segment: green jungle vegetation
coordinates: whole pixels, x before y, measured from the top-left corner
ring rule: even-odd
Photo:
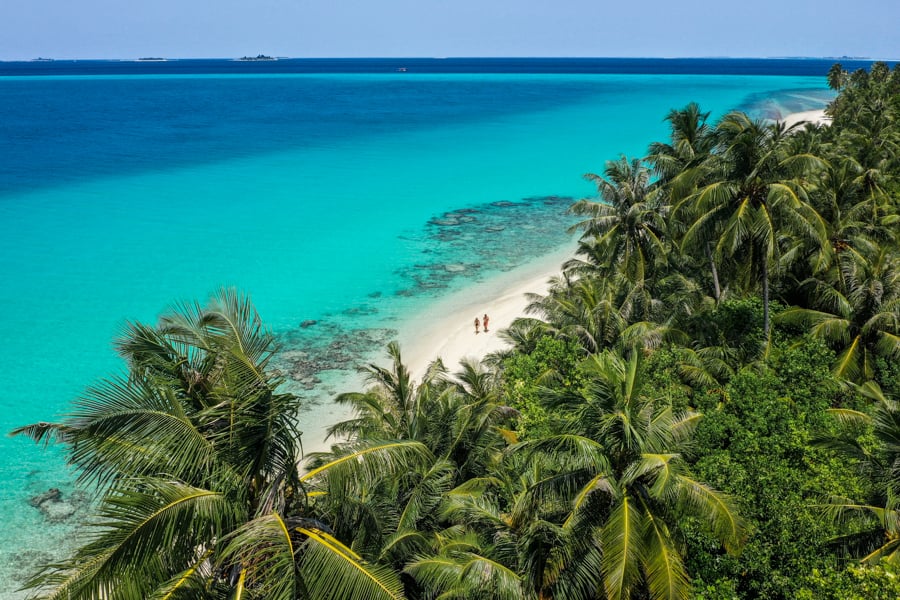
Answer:
[[[581,216],[579,248],[545,297],[533,297],[529,314],[504,332],[511,349],[450,371],[437,361],[421,381],[412,381],[396,344],[388,346],[388,366],[368,365],[369,389],[339,396],[355,416],[331,427],[337,442],[329,452],[301,458],[299,398],[279,391],[280,377],[268,366],[277,346],[246,296],[224,289],[207,306],[178,306],[157,325],[129,324],[115,344],[130,372],[91,387],[59,424],[37,423],[14,433],[65,445],[83,484],[99,489],[97,512],[83,545],[68,561],[45,566],[28,584],[35,597],[67,599],[610,599],[897,599],[900,590],[900,69],[876,62],[869,71],[846,72],[836,64],[827,77],[838,96],[828,108],[830,126],[767,124],[733,111],[714,124],[695,103],[669,113],[670,139],[651,144],[645,159],[618,158],[588,178],[597,184],[598,198],[578,201],[571,210]]]

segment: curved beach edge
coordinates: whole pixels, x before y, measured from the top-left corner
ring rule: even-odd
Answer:
[[[787,114],[781,121],[788,127],[798,123],[805,122],[813,123],[819,125],[826,125],[831,123],[831,118],[825,115],[825,109],[818,109]]]
[[[462,359],[481,359],[490,353],[508,347],[498,332],[508,327],[517,318],[526,316],[526,309],[529,303],[528,294],[546,295],[551,278],[561,273],[562,264],[574,255],[575,246],[572,242],[513,270],[473,284],[434,303],[404,323],[399,338],[403,358],[414,379],[421,379],[431,362],[439,358],[451,372],[456,371]],[[482,319],[486,313],[489,317],[489,330],[475,333],[474,318]]]

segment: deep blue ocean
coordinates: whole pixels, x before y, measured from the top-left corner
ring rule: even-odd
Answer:
[[[765,119],[825,106],[832,96],[824,79],[832,60],[620,59],[291,59],[251,62],[225,60],[0,62],[0,365],[0,430],[58,417],[96,379],[123,369],[110,344],[126,319],[151,321],[175,301],[204,300],[221,285],[247,290],[287,351],[282,364],[296,390],[310,399],[303,426],[312,439],[336,417],[328,401],[358,364],[379,356],[384,344],[403,329],[404,315],[426,310],[442,296],[570,245],[568,204],[594,191],[581,177],[621,154],[641,156],[651,141],[666,139],[665,113],[695,100],[716,116],[735,108]],[[0,598],[10,598],[32,564],[63,552],[85,508],[58,451],[40,449],[24,439],[0,438],[0,509],[5,521],[0,541]],[[31,498],[51,488],[61,488],[66,504],[44,512],[28,504]],[[845,69],[867,65],[844,60]]]

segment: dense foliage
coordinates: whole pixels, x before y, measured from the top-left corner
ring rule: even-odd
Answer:
[[[413,381],[395,344],[388,346],[389,366],[368,365],[369,389],[339,396],[355,416],[332,427],[333,450],[301,460],[295,397],[277,391],[279,380],[266,369],[273,345],[246,299],[225,291],[208,307],[184,307],[154,327],[130,325],[118,346],[130,367],[130,378],[97,385],[61,424],[36,424],[19,433],[66,443],[84,481],[101,484],[100,519],[93,538],[67,563],[48,566],[31,584],[41,598],[420,598],[424,599],[895,598],[900,594],[900,251],[900,69],[875,62],[870,71],[845,72],[836,64],[827,79],[838,95],[828,109],[831,125],[765,123],[734,111],[714,123],[695,103],[669,113],[670,139],[651,144],[645,159],[618,158],[590,178],[599,193],[572,206],[581,234],[577,253],[551,285],[504,334],[512,347],[482,364],[464,363],[452,374],[437,361],[421,381]]]

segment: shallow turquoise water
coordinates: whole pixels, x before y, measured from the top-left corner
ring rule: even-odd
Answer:
[[[322,337],[375,328],[374,349],[402,325],[402,316],[453,288],[546,253],[566,242],[564,210],[570,200],[593,192],[580,176],[621,153],[641,155],[651,140],[665,139],[665,112],[695,100],[718,115],[736,106],[766,113],[822,107],[825,100],[824,79],[804,77],[627,75],[345,75],[190,78],[0,78],[0,132],[15,142],[0,171],[0,285],[0,364],[5,365],[0,394],[0,427],[5,431],[34,421],[55,419],[89,383],[120,368],[110,343],[125,319],[152,320],[175,300],[203,299],[221,285],[233,285],[251,293],[261,314],[290,349],[316,347]],[[0,597],[10,597],[28,563],[52,555],[59,544],[46,535],[67,535],[78,517],[53,525],[27,501],[52,486],[72,494],[71,479],[56,451],[42,451],[24,439],[0,438],[0,507],[6,523],[0,538]],[[428,223],[460,208],[475,219],[458,227]],[[326,384],[307,393],[321,396],[333,391]],[[306,331],[298,328],[308,318],[320,323]]]

